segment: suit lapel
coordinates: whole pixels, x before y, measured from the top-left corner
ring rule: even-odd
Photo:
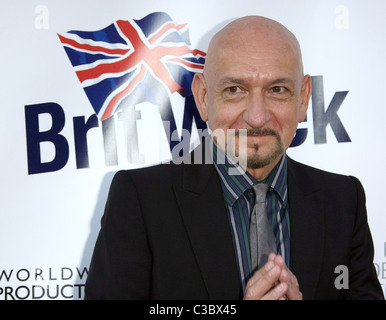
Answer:
[[[210,299],[236,299],[240,298],[240,285],[237,264],[233,246],[233,242],[219,179],[213,165],[211,164],[199,165],[184,165],[184,169],[183,186],[175,186],[175,192],[183,220],[187,230],[197,262],[199,267]]]
[[[315,185],[310,178],[304,166],[301,166],[289,158],[288,167],[288,181],[290,216],[290,251],[290,269],[298,279],[304,299],[313,299],[319,278],[323,257],[324,231],[324,222],[323,193]]]

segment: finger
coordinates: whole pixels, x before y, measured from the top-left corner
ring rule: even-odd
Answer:
[[[278,265],[282,268],[287,268],[287,267],[284,260],[282,256],[278,255],[276,255],[274,256],[272,261],[277,265]]]
[[[286,296],[288,289],[288,285],[285,283],[280,283],[273,288],[265,295],[263,296],[261,300],[286,300]]]
[[[261,278],[275,266],[273,262],[272,261],[268,261],[265,265],[254,273],[247,283],[246,288],[253,285],[253,284]]]
[[[275,253],[271,253],[268,257],[268,261],[274,261],[274,260],[276,256],[276,254]]]
[[[280,276],[279,279],[280,282],[289,284],[288,285],[288,290],[287,295],[288,299],[293,300],[297,300],[302,299],[302,294],[300,291],[299,285],[298,281],[296,277],[289,269],[285,263],[284,259],[279,255],[276,255],[273,260],[276,266],[277,265],[282,268],[282,271]]]
[[[292,272],[287,268],[283,268],[280,275],[279,280],[281,283],[285,283],[288,285],[288,289],[286,294],[289,300],[301,300],[302,298],[302,294],[300,291],[298,282],[296,276],[294,276]]]
[[[254,277],[253,281],[248,282],[245,292],[244,300],[258,300],[265,296],[275,287],[275,283],[279,280],[281,270],[278,266],[274,266],[268,271],[264,270],[264,267],[259,270],[258,276]],[[283,287],[282,285],[277,291],[275,296],[275,292],[271,293],[268,297],[273,299],[277,295],[280,295],[281,290],[285,290],[289,286],[285,283]]]
[[[288,290],[286,294],[289,300],[302,300],[303,298],[303,296],[300,290],[296,277],[292,275],[293,276],[289,276],[289,281],[287,282],[288,286]]]

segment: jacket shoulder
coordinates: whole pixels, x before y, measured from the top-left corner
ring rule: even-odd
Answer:
[[[351,191],[355,193],[359,192],[364,192],[360,181],[354,176],[335,173],[317,168],[298,162],[288,157],[288,179],[297,184],[301,189],[306,189],[310,192],[314,190],[322,189],[326,189],[338,192],[343,191],[341,192],[347,193]]]

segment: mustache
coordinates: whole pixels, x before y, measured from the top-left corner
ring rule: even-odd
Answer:
[[[272,135],[276,137],[279,137],[279,135],[277,131],[273,129],[269,128],[252,128],[248,129],[236,129],[235,132],[235,136],[239,136],[240,134],[244,135],[245,133],[243,132],[247,131],[246,132],[247,137],[249,135],[253,136],[254,135]],[[241,134],[240,132],[241,130]]]

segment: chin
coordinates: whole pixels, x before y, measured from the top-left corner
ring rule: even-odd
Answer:
[[[279,159],[284,154],[285,150],[284,146],[282,144],[278,143],[275,146],[270,149],[267,153],[263,153],[262,150],[259,150],[258,147],[255,147],[255,152],[251,153],[248,154],[247,159],[247,167],[253,169],[257,169],[262,168],[271,164]]]

